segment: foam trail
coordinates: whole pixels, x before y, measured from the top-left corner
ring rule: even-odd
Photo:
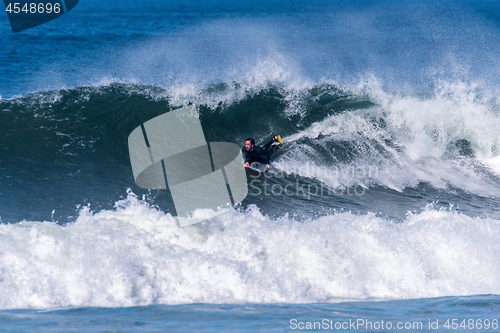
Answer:
[[[276,165],[287,172],[317,179],[335,187],[345,187],[358,183],[368,186],[375,184],[401,191],[407,187],[414,187],[420,183],[428,183],[439,189],[447,189],[450,185],[481,196],[498,196],[498,176],[500,172],[498,165],[498,155],[500,144],[498,103],[489,97],[474,92],[474,87],[461,83],[447,84],[443,83],[440,91],[423,95],[384,92],[375,78],[371,79],[354,89],[352,95],[358,97],[366,94],[375,105],[371,107],[333,114],[313,123],[303,130],[284,138],[291,143],[291,148]]]

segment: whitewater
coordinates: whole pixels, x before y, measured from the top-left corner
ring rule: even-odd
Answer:
[[[498,220],[471,218],[453,211],[428,209],[418,214],[409,214],[400,224],[385,220],[372,214],[360,215],[340,213],[298,223],[288,216],[273,220],[262,214],[255,205],[242,212],[228,211],[208,222],[181,228],[172,216],[152,207],[131,194],[128,198],[117,203],[116,209],[94,213],[84,208],[74,223],[63,226],[48,222],[23,222],[1,226],[2,290],[7,297],[3,297],[0,306],[5,308],[125,307],[156,304],[223,303],[311,303],[361,300],[434,297],[498,293],[500,287],[497,252],[500,246],[496,236],[500,227]]]

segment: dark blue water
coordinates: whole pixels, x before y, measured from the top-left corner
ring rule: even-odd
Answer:
[[[457,331],[493,332],[498,330],[498,310],[493,309],[499,302],[498,297],[487,295],[471,297],[448,297],[436,299],[421,299],[408,301],[323,303],[295,305],[213,305],[205,304],[137,307],[127,308],[83,308],[45,311],[33,310],[8,310],[1,313],[0,322],[11,330],[18,332],[65,332],[69,331],[102,332],[112,331],[127,332],[193,332],[246,332],[267,331],[271,332],[324,331],[391,332],[395,331],[410,332],[432,332]]]
[[[442,325],[449,318],[493,320],[500,290],[498,251],[500,180],[500,107],[499,98],[500,4],[490,1],[261,1],[244,2],[212,1],[113,2],[88,0],[54,21],[14,35],[6,15],[0,15],[0,71],[0,303],[2,328],[13,331],[87,329],[83,331],[228,331],[289,330],[292,317],[304,322],[331,318],[338,321],[365,316],[373,320],[425,321],[422,331],[429,331],[428,320],[439,320],[439,331],[450,331]],[[128,135],[145,121],[187,104],[195,104],[207,142],[227,141],[241,145],[252,135],[260,145],[276,134],[282,134],[286,148],[273,156],[272,170],[258,178],[248,174],[249,194],[240,205],[208,222],[180,229],[172,215],[175,211],[169,191],[142,189],[135,184],[128,148]]]

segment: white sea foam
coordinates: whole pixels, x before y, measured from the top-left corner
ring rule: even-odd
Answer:
[[[179,228],[173,217],[149,206],[131,193],[128,198],[117,203],[115,209],[93,213],[84,208],[75,222],[63,226],[48,222],[25,222],[0,225],[0,308],[43,308],[99,306],[127,306],[155,304],[214,303],[274,303],[327,302],[348,299],[400,299],[457,295],[500,293],[500,262],[498,257],[500,224],[498,220],[473,218],[451,211],[437,211],[429,208],[418,214],[410,215],[400,224],[370,214],[360,215],[341,213],[303,222],[287,217],[271,219],[261,214],[258,208],[253,206],[244,212],[229,211],[210,222]]]

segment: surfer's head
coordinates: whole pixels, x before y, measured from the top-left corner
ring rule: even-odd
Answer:
[[[245,147],[247,151],[249,151],[253,150],[253,148],[255,144],[255,142],[253,138],[249,138],[245,140]]]

